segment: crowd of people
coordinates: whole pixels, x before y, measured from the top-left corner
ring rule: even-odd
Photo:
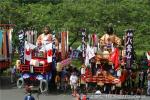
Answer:
[[[86,93],[100,91],[101,93],[110,94],[116,94],[133,95],[145,95],[145,94],[149,95],[150,91],[150,68],[146,70],[140,70],[132,69],[128,70],[125,68],[121,70],[124,70],[120,72],[128,74],[125,81],[123,82],[121,87],[110,84],[97,85],[97,84],[91,82],[87,83],[83,83],[81,79],[81,76],[86,73],[87,70],[85,65],[81,65],[83,66],[78,71],[76,68],[72,69],[67,69],[63,68],[63,70],[56,75],[55,79],[55,83],[57,86],[57,91],[62,91],[66,92],[71,89],[73,91],[71,91],[73,96],[76,96],[77,94]],[[147,89],[147,91],[144,90]],[[89,68],[88,69],[89,71]]]
[[[122,85],[122,87],[116,87],[113,85],[109,84],[105,84],[102,86],[96,84],[88,83],[88,87],[87,84],[82,84],[80,75],[81,76],[84,72],[83,67],[79,70],[75,68],[69,67],[68,69],[64,68],[63,69],[61,72],[57,73],[55,77],[55,81],[56,89],[57,93],[66,93],[71,92],[71,95],[75,97],[79,97],[84,94],[85,95],[88,93],[95,93],[96,95],[107,94],[112,94],[129,95],[146,95],[144,94],[150,95],[150,68],[146,70],[142,70],[138,71],[129,70],[128,76],[126,80]],[[28,100],[27,98],[32,98],[30,100],[34,100],[34,98],[31,94],[31,92],[30,88],[26,87],[27,95],[24,100]],[[85,66],[84,64],[83,66]],[[146,90],[147,88],[147,92]]]

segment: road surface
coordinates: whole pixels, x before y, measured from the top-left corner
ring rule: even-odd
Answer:
[[[15,84],[11,84],[10,82],[10,78],[8,77],[2,76],[4,77],[0,76],[0,100],[23,100],[23,99],[26,94],[25,95],[25,90],[23,89],[18,89]],[[76,99],[69,94],[62,94],[54,93],[56,94],[52,93],[46,94],[40,94],[39,97],[37,92],[34,92],[33,95],[36,99],[37,100],[74,100]]]
[[[16,84],[11,84],[10,82],[10,78],[8,77],[4,77],[0,76],[0,100],[23,100],[23,99],[26,94],[25,95],[25,90],[23,89],[19,89],[14,85]],[[118,100],[116,99],[121,100],[129,100],[129,98],[132,98],[132,100],[146,100],[150,100],[150,96],[142,96],[140,99],[139,96],[134,96],[134,99],[133,98],[133,97],[128,96],[112,95],[100,95],[102,96],[98,95],[100,96],[94,95],[92,95],[90,100]],[[33,92],[33,96],[37,99],[35,100],[73,100],[77,99],[73,97],[69,94],[64,94],[52,93],[52,92],[48,94],[40,94],[39,97],[37,92],[35,92],[34,94]]]

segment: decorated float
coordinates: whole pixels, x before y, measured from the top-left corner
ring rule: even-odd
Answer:
[[[19,72],[21,73],[21,77],[18,79],[17,83],[17,87],[20,88],[24,87],[26,85],[36,87],[42,92],[46,92],[50,83],[51,81],[52,83],[52,79],[55,75],[55,72],[70,64],[71,63],[71,59],[67,57],[68,51],[68,32],[61,32],[60,34],[59,40],[57,40],[54,31],[48,39],[50,39],[49,43],[44,44],[41,46],[34,45],[41,42],[44,42],[40,40],[43,38],[39,37],[37,38],[37,32],[33,30],[26,31],[22,30],[17,34],[19,34],[19,38],[20,44],[19,51],[20,59],[19,61],[21,62],[18,67]],[[60,65],[60,66],[57,65],[61,64]],[[36,41],[37,40],[37,43]],[[62,52],[64,53],[61,53]]]
[[[114,34],[111,28],[110,27],[107,31],[107,33],[103,35],[99,40],[98,37],[95,33],[87,37],[89,37],[90,38],[85,48],[84,43],[83,46],[83,52],[85,60],[85,64],[82,66],[81,71],[81,83],[83,84],[94,83],[100,86],[105,86],[103,85],[109,84],[113,86],[120,87],[125,82],[127,75],[127,69],[130,68],[131,68],[133,61],[133,54],[132,56],[133,48],[133,30],[128,29],[125,33],[124,45],[122,45],[121,40],[121,39]]]

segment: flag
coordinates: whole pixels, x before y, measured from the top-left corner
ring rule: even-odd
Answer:
[[[24,60],[30,61],[32,57],[32,54],[31,56],[32,52],[32,48],[33,50],[36,46],[26,41],[25,42],[25,49],[24,56]]]
[[[110,59],[114,65],[114,69],[117,70],[118,70],[119,66],[119,50],[120,49],[116,48],[115,47],[114,52],[110,57]]]
[[[32,60],[31,59],[31,52],[30,48],[25,48],[25,52],[24,59],[28,61]]]
[[[89,65],[89,60],[95,56],[94,49],[95,48],[91,48],[88,43],[87,45],[86,51],[85,64],[86,66]]]
[[[51,49],[47,51],[47,59],[48,63],[52,62],[52,49]]]
[[[52,62],[52,53],[53,55],[52,50],[52,43],[50,43],[46,45],[47,57],[47,62],[50,63]]]

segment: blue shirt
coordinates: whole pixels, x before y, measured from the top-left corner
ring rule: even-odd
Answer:
[[[36,99],[32,96],[30,95],[26,95],[28,96],[25,96],[24,100],[34,100]]]

